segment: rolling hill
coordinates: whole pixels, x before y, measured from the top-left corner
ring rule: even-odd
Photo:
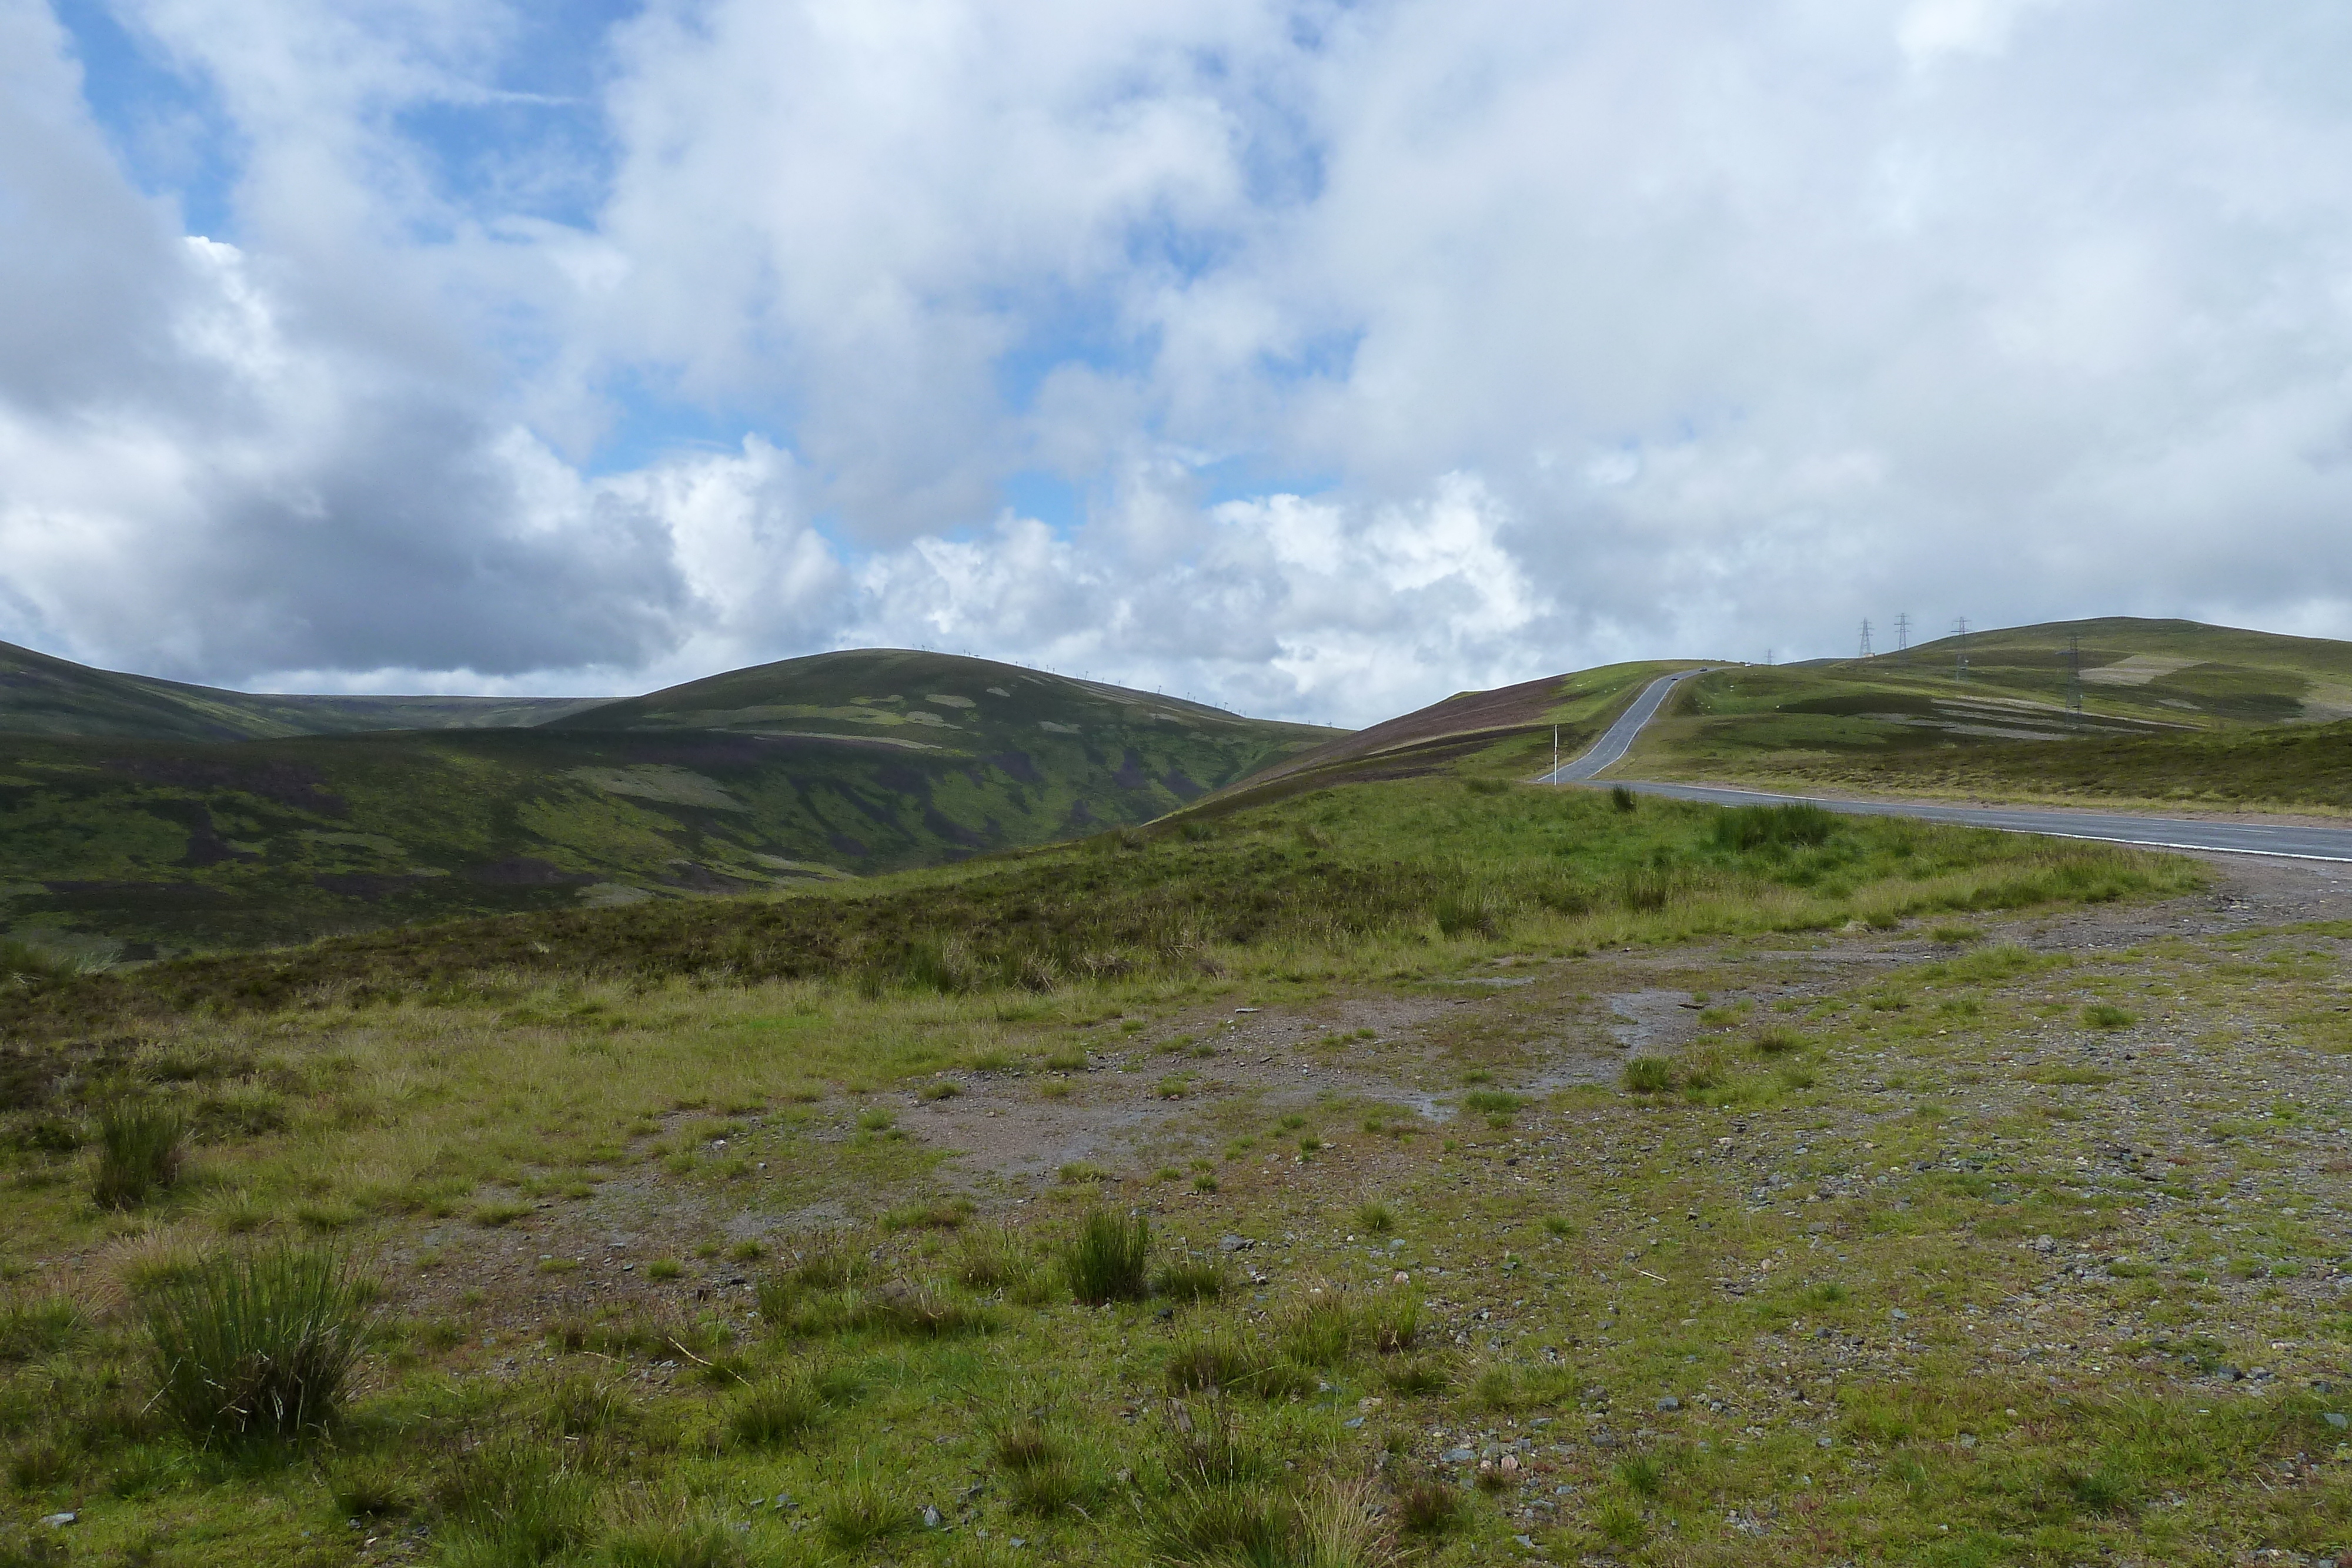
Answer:
[[[599,705],[606,699],[255,695],[99,670],[0,642],[0,733],[68,737],[217,741],[384,730],[497,727],[531,725]]]
[[[995,663],[919,653],[865,651],[785,661],[522,727],[393,730],[236,739],[186,738],[169,727],[197,720],[134,678],[48,672],[45,734],[0,735],[0,929],[48,945],[131,956],[283,944],[330,933],[467,915],[769,889],[953,861],[1148,821],[1334,735]],[[163,727],[164,735],[56,734],[74,725]],[[87,712],[65,699],[91,693]]]
[[[1879,658],[1729,669],[1687,683],[1616,772],[1627,777],[1766,782],[1888,792],[2335,809],[2352,804],[2352,643],[2165,621],[2112,618],[2042,624],[1949,638]]]
[[[1338,785],[1444,773],[1497,779],[1523,777],[1548,765],[1556,726],[1561,758],[1569,758],[1594,740],[1651,680],[1688,662],[1612,664],[1488,690],[1459,693],[1412,713],[1343,735],[1266,768],[1193,807],[1195,813],[1230,811]]]

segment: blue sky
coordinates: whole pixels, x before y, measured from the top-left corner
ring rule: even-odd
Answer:
[[[1457,690],[1632,656],[1843,653],[1861,619],[1990,625],[2095,613],[2182,615],[2326,635],[2352,635],[2352,565],[2335,546],[2352,491],[2350,90],[2342,8],[2285,3],[2249,14],[2116,0],[1510,5],[1497,0],[980,5],[955,0],[709,0],[514,5],[472,0],[0,0],[0,637],[99,664],[251,687],[617,692],[827,646],[921,643],[1181,690],[1263,713],[1365,722]]]

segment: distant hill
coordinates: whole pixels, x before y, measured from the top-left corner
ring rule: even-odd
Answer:
[[[535,724],[597,706],[607,699],[253,695],[100,670],[0,642],[0,734],[153,739],[229,740],[382,730],[505,727]]]
[[[1486,690],[1459,693],[1423,708],[1334,738],[1255,773],[1194,809],[1211,812],[1231,810],[1339,784],[1450,773],[1474,778],[1520,778],[1548,767],[1556,733],[1561,760],[1569,760],[1594,740],[1651,680],[1685,664],[1643,662],[1607,666]]]
[[[330,932],[470,914],[761,890],[927,865],[1144,822],[1339,732],[1251,719],[1201,706],[984,661],[909,652],[866,651],[786,661],[520,727],[444,728],[229,740],[0,734],[0,930],[53,944],[145,954],[287,943]]]
[[[2112,800],[2207,799],[2238,804],[2352,806],[2339,782],[2351,768],[2352,643],[2217,627],[2185,621],[2105,618],[1970,632],[1878,657],[1728,669],[1689,682],[1616,772],[1630,777],[1781,781],[1872,790],[2053,795]]]

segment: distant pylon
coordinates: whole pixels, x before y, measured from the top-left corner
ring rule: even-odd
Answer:
[[[2067,648],[2068,672],[2066,694],[2066,710],[2073,719],[2079,722],[2083,712],[2083,699],[2078,634],[2069,633]]]
[[[1953,629],[1958,640],[1956,654],[1955,678],[1958,681],[1966,681],[1968,666],[1966,637],[1969,630],[1967,618],[1962,616],[1955,618]]]
[[[1912,623],[1908,612],[1898,613],[1895,622],[1897,638],[1897,653],[1907,651],[1908,633]]]
[[[1865,617],[1861,623],[1859,643],[1859,656],[1866,661],[1874,656],[1872,642],[1872,622]]]

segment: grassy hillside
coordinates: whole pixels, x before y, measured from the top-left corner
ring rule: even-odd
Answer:
[[[1616,664],[1485,691],[1462,692],[1429,706],[1335,738],[1258,772],[1195,808],[1196,812],[1217,813],[1349,783],[1447,774],[1497,781],[1528,777],[1549,766],[1556,730],[1559,758],[1566,762],[1600,736],[1650,681],[1685,664],[1670,662]]]
[[[2328,1205],[2345,1094],[2309,1052],[2340,1040],[2341,928],[2212,934],[2136,903],[2196,884],[2199,867],[2112,848],[1798,811],[1741,811],[1426,779],[1349,787],[1023,857],[771,900],[541,915],[10,988],[0,1073],[0,1550],[23,1562],[358,1563],[1146,1568],[1468,1568],[1498,1563],[2241,1562],[2336,1552],[2352,1524],[2352,1471],[2333,1461],[2346,1335]],[[310,1335],[274,1385],[233,1353],[276,1320],[211,1287],[247,1270],[311,1288]],[[2049,926],[2143,928],[2156,915],[2163,942],[2022,946]]]
[[[604,699],[254,695],[103,671],[0,643],[0,734],[160,739],[227,740],[382,730],[491,727],[530,725],[596,706]]]
[[[387,733],[225,743],[0,737],[0,928],[53,946],[140,956],[191,949],[268,945],[404,921],[735,891],[902,869],[1145,821],[1328,735],[969,659],[883,653],[826,655],[721,678],[740,700],[725,711],[678,707],[666,694],[617,706],[614,727]]]
[[[1724,671],[1689,683],[1617,771],[1628,776],[1807,783],[1864,789],[2338,807],[2351,805],[2352,732],[2338,721],[2352,715],[2352,644],[2168,622],[2110,619],[2012,629],[1927,643],[1900,655]],[[2078,712],[2070,712],[2069,634],[2078,642]]]

